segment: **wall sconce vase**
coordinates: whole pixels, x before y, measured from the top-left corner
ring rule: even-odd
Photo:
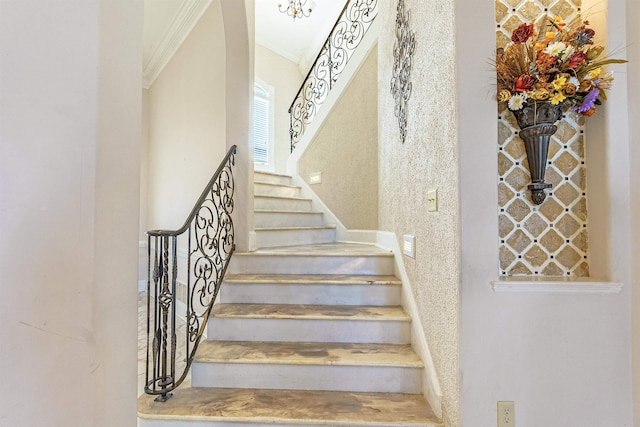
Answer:
[[[542,204],[546,197],[545,188],[551,188],[552,184],[544,182],[547,163],[548,151],[550,138],[557,130],[555,123],[562,118],[565,106],[561,104],[554,105],[547,101],[533,101],[526,104],[519,110],[512,110],[520,128],[519,136],[523,141],[525,146],[531,178],[531,183],[528,187],[531,192],[531,199],[537,205]]]

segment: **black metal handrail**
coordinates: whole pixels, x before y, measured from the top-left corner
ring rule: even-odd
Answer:
[[[312,122],[317,112],[340,75],[377,15],[377,0],[348,0],[319,52],[289,108],[290,124],[291,153],[293,151],[304,133],[308,124]]]
[[[234,206],[234,181],[232,168],[235,164],[235,144],[228,152],[191,211],[183,226],[177,230],[148,230],[147,331],[147,351],[144,393],[158,396],[157,401],[166,401],[187,376],[232,255],[235,249],[233,224],[231,216]],[[186,239],[186,264],[178,266],[178,240],[181,236]],[[185,299],[179,307],[184,310],[185,323],[183,332],[176,319],[181,292]],[[178,281],[179,272],[184,278],[184,284]],[[184,348],[184,357],[179,356]],[[179,267],[185,268],[183,273]]]

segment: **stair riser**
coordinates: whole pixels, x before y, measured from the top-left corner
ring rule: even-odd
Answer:
[[[254,303],[277,304],[318,304],[341,305],[361,305],[374,306],[401,305],[401,287],[393,285],[337,284],[298,284],[288,283],[284,284],[270,283],[240,284],[230,283],[224,283],[220,292],[220,301],[224,303]]]
[[[266,182],[276,184],[291,185],[292,181],[292,177],[276,175],[262,173],[258,171],[254,171],[254,181],[261,182]]]
[[[237,254],[232,257],[229,267],[229,273],[234,274],[347,274],[374,275],[394,275],[394,265],[393,258],[388,256],[323,256],[303,255],[299,256],[259,255],[241,255]]]
[[[307,319],[242,318],[232,317],[211,317],[207,326],[207,336],[220,340],[238,341],[329,342],[352,343],[375,343],[410,344],[410,322],[398,320],[370,320],[364,321],[349,319],[335,319],[329,320]]]
[[[254,209],[263,210],[282,210],[305,211],[310,211],[312,207],[311,200],[287,199],[272,198],[256,196],[254,199]]]
[[[304,227],[319,226],[323,225],[323,213],[299,213],[271,212],[256,212],[254,215],[255,228],[285,227]]]
[[[297,245],[309,244],[330,243],[335,241],[336,233],[336,229],[314,229],[312,230],[256,230],[256,243],[258,248],[264,248]]]
[[[254,183],[254,195],[280,196],[281,197],[300,197],[301,193],[301,189],[299,187],[295,187],[276,185],[271,185],[258,183]]]
[[[275,364],[271,363],[260,364],[226,363],[204,363],[195,362],[193,366],[193,387],[247,388],[272,389],[317,390],[326,390],[364,392],[419,393],[421,389],[421,369],[413,367],[371,366],[302,365]]]

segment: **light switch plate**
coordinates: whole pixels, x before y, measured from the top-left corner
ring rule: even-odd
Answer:
[[[428,211],[433,212],[438,210],[438,201],[437,190],[429,190],[427,194],[427,203]]]

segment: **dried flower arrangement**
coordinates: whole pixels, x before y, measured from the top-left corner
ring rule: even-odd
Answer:
[[[606,97],[605,93],[611,86],[613,79],[612,73],[603,72],[602,67],[607,64],[628,62],[620,59],[600,59],[605,47],[593,43],[595,31],[588,27],[589,21],[575,21],[572,25],[568,25],[559,17],[543,17],[537,31],[534,27],[534,23],[523,23],[512,32],[512,43],[497,52],[495,64],[497,73],[497,98],[499,102],[508,104],[510,110],[517,111],[533,101],[548,101],[553,105],[561,105],[566,109],[570,108],[583,116],[591,116]]]

